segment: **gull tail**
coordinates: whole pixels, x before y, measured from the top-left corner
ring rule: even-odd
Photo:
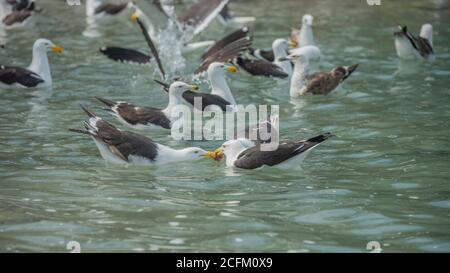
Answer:
[[[100,97],[95,96],[97,97],[94,98],[101,102],[107,106],[111,108],[112,107],[114,107],[117,103],[113,101]]]

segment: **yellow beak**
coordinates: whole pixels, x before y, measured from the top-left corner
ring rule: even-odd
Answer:
[[[190,85],[189,88],[190,86],[190,91],[191,91],[195,92],[199,90],[199,87],[196,85]]]
[[[217,149],[213,152],[208,152],[204,155],[206,158],[210,158],[217,161],[221,161],[222,160],[224,156],[223,151],[224,150],[220,148],[218,149]]]
[[[297,48],[298,44],[296,41],[292,40],[290,40],[289,43],[289,47],[292,48]]]
[[[133,13],[133,14],[130,18],[132,22],[136,22],[139,17],[139,16],[138,12],[137,12]]]
[[[52,52],[58,53],[62,53],[64,50],[62,47],[55,45],[51,48]]]
[[[237,67],[233,66],[228,66],[226,69],[228,73],[236,73],[238,71]]]

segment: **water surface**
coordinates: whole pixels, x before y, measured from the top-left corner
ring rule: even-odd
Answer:
[[[108,120],[120,125],[91,98],[99,96],[154,106],[165,106],[168,97],[152,82],[155,69],[113,63],[98,53],[98,48],[105,45],[115,45],[147,50],[137,28],[128,22],[114,23],[103,29],[104,36],[95,40],[81,35],[86,26],[83,7],[68,7],[63,1],[41,0],[43,11],[34,30],[9,33],[7,49],[0,49],[1,64],[29,65],[32,44],[36,38],[47,37],[66,48],[64,55],[50,55],[54,81],[54,90],[0,90],[0,251],[23,252],[66,252],[67,241],[78,241],[85,252],[178,252],[221,251],[288,252],[365,252],[368,241],[378,241],[385,252],[450,252],[450,143],[449,139],[450,11],[448,1],[383,1],[380,7],[370,7],[363,1],[278,1],[260,0],[240,1],[231,5],[236,14],[257,16],[259,20],[253,25],[255,47],[269,47],[273,39],[286,36],[291,26],[298,26],[304,13],[315,15],[314,28],[317,41],[324,54],[319,68],[326,70],[338,65],[362,64],[341,89],[325,97],[307,97],[298,101],[290,101],[287,81],[251,77],[243,72],[233,75],[230,83],[238,104],[280,104],[282,139],[301,139],[332,130],[337,136],[312,152],[300,169],[284,171],[268,168],[256,171],[232,171],[215,162],[203,161],[156,167],[119,166],[104,163],[91,139],[69,133],[68,128],[80,128],[85,116],[79,109],[79,102],[89,106]],[[395,53],[392,34],[399,23],[407,24],[415,34],[424,22],[433,23],[435,30],[436,62],[400,62]],[[190,75],[199,63],[199,53],[191,53],[183,60],[164,57],[167,69],[175,74]],[[175,142],[163,131],[148,130],[141,132],[159,142],[179,148],[194,145],[209,149],[217,148],[220,142]],[[201,37],[207,39],[220,38],[226,32],[218,22],[213,22]],[[155,10],[145,7],[159,22],[163,19]]]

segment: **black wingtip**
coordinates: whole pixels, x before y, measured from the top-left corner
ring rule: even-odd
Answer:
[[[80,106],[85,113],[90,117],[91,117],[95,118],[96,116],[94,113],[81,104],[80,105]]]
[[[101,97],[95,96],[94,98],[106,105],[106,106],[111,107],[115,106],[117,103],[115,102]]]
[[[169,90],[170,85],[164,82],[160,81],[156,79],[154,79],[154,81],[162,86],[164,91],[166,92],[170,91]]]
[[[325,141],[330,138],[335,136],[335,135],[329,132],[328,133],[322,134],[320,135],[307,140],[309,142],[320,143]]]

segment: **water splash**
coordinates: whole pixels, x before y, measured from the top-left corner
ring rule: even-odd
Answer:
[[[160,56],[163,61],[168,74],[174,76],[172,75],[176,75],[183,74],[182,71],[186,66],[186,61],[182,54],[182,50],[184,45],[180,36],[178,29],[178,27],[174,21],[169,20],[167,27],[161,31],[158,36],[159,43],[160,47]]]

